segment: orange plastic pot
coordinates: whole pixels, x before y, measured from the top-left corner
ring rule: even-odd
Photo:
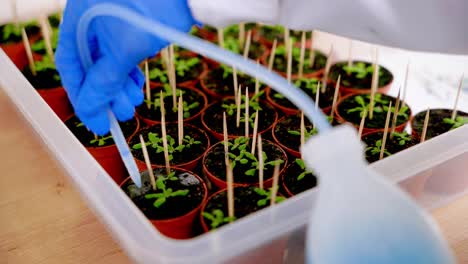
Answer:
[[[204,175],[206,175],[210,181],[212,183],[219,189],[223,189],[227,188],[227,182],[217,177],[210,171],[208,169],[206,166],[206,154],[217,145],[224,143],[222,142],[218,142],[209,148],[205,154],[203,160],[203,171]],[[285,164],[279,173],[280,173],[279,177],[281,177],[285,170],[287,166],[287,155],[284,151],[284,150],[279,147],[279,148],[283,155],[283,160]],[[238,186],[259,186],[259,182],[253,183],[236,183],[235,180],[235,176],[234,174],[234,179],[233,186],[237,187]],[[269,188],[271,187],[273,182],[273,177],[268,179],[264,181],[264,186],[265,188]],[[265,140],[262,142],[267,142],[273,144],[275,143]]]
[[[285,118],[287,117],[283,117],[275,123],[272,129],[272,136],[275,142],[276,143],[283,149],[291,155],[296,158],[301,158],[301,153],[298,151],[288,147],[283,144],[282,143],[278,138],[276,135],[275,130],[275,129],[277,125],[280,121],[280,120]]]
[[[103,147],[87,147],[88,151],[112,178],[119,185],[128,175],[127,170],[122,160],[118,150],[115,144]],[[134,132],[129,138],[135,135],[139,129],[140,125],[138,118],[135,118],[137,126]]]
[[[338,123],[349,123],[355,127],[357,129],[359,129],[359,124],[356,124],[349,122],[341,116],[338,110],[341,103],[348,98],[357,94],[348,94],[340,99],[337,104],[335,111],[335,118]],[[408,108],[409,110],[409,118],[403,123],[395,127],[395,131],[400,132],[404,130],[406,126],[412,118],[412,112],[410,108]],[[362,132],[362,136],[363,135],[374,132],[384,131],[384,127],[380,128],[368,128],[364,127]]]
[[[285,192],[288,198],[289,197],[293,197],[295,194],[292,193],[289,189],[285,183],[285,182],[284,178],[286,177],[286,173],[283,173],[281,179],[281,181],[283,189]],[[288,168],[293,165],[294,164],[290,164],[289,163]]]
[[[179,85],[177,85],[177,88],[182,89],[191,90],[200,95],[203,99],[203,107],[199,112],[192,116],[188,118],[184,119],[184,124],[192,121],[196,119],[204,112],[207,107],[208,103],[208,99],[206,95],[198,89],[191,86]],[[148,118],[142,116],[137,109],[136,113],[139,118],[140,119],[147,125],[149,126],[161,124],[161,120],[155,120]],[[163,86],[159,83],[154,86],[151,87],[151,89],[157,89]],[[171,123],[175,123],[179,122],[177,120],[173,121],[166,121],[167,124]]]
[[[20,42],[16,43],[4,44],[0,45],[0,48],[4,50],[4,51],[16,66],[19,69],[21,69],[28,65],[28,61],[26,53],[25,48],[22,42]]]
[[[199,180],[203,187],[203,198],[199,205],[191,211],[181,216],[175,218],[164,220],[155,220],[149,219],[155,228],[161,233],[168,237],[176,239],[187,239],[193,237],[193,223],[195,219],[199,214],[200,210],[205,203],[208,195],[207,186],[199,176],[191,172],[190,173],[193,175]],[[121,188],[127,181],[131,180],[129,176],[120,185]],[[181,171],[185,172],[189,172],[189,171],[179,168],[170,168]]]
[[[39,94],[43,99],[62,121],[64,121],[73,113],[73,109],[70,103],[66,92],[63,87],[56,87],[58,88],[46,89],[36,89]]]
[[[172,167],[177,168],[184,169],[190,171],[194,170],[197,165],[204,155],[205,155],[206,151],[204,153],[190,161],[182,164],[171,164]],[[207,143],[207,150],[209,149],[210,145],[210,139],[206,133],[206,132],[192,125],[188,124],[184,124],[184,127],[191,127],[192,129],[196,129],[200,131],[205,136]],[[134,158],[136,163],[139,170],[147,170],[147,167],[145,161]],[[128,142],[130,142],[131,141],[133,137],[137,136],[136,133],[129,138]],[[153,168],[156,167],[160,167],[163,165],[151,164]]]

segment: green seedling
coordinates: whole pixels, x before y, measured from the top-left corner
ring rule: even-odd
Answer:
[[[36,71],[37,73],[49,71],[54,71],[54,73],[52,77],[55,81],[60,81],[60,77],[57,71],[56,72],[56,67],[54,63],[48,55],[42,57],[42,60],[39,60],[34,62]]]
[[[356,78],[361,79],[363,79],[369,76],[370,77],[372,76],[374,69],[373,64],[367,65],[363,62],[357,62],[350,65],[345,65],[343,66],[343,70],[349,75],[354,74]],[[383,74],[381,70],[379,70],[379,77]]]
[[[286,45],[281,45],[276,48],[275,53],[275,65],[279,65],[283,63],[284,63],[284,58],[286,58],[288,52],[286,48]],[[294,45],[296,41],[293,37],[291,42],[292,48],[292,59],[294,63],[294,64],[298,64],[300,60],[300,58],[301,48]],[[304,68],[309,68],[313,65],[310,65],[311,60],[304,60]],[[307,49],[306,52],[308,52]]]
[[[224,215],[223,211],[219,209],[216,209],[211,212],[212,213],[204,212],[202,213],[203,217],[211,221],[210,225],[211,229],[215,229],[223,224],[225,224],[233,222],[236,220],[236,217],[230,217],[224,216]]]
[[[189,135],[185,135],[182,141],[182,145],[178,145],[173,137],[169,135],[166,136],[168,145],[169,161],[173,160],[173,153],[180,153],[187,149],[189,149],[193,146],[202,144],[202,142],[196,140]],[[159,154],[164,152],[163,140],[158,133],[148,132],[148,141],[144,144],[151,149],[155,150],[155,152]],[[132,146],[132,149],[137,150],[142,149],[141,143],[137,143]]]
[[[186,73],[192,71],[195,66],[200,63],[200,59],[196,57],[190,57],[192,58],[184,59],[175,59],[174,64],[175,62],[175,69],[178,76],[184,77]]]
[[[318,130],[314,127],[313,128],[309,130],[306,127],[304,131],[305,140],[306,140],[310,137],[314,135],[318,134]],[[301,131],[299,130],[288,130],[288,134],[296,136],[300,136],[301,135]]]
[[[468,117],[457,116],[454,121],[450,118],[444,118],[443,121],[445,123],[451,125],[450,131],[451,130],[452,130],[460,127],[464,125],[468,124]]]
[[[311,175],[311,172],[307,171],[306,170],[305,164],[303,160],[301,159],[296,158],[295,162],[303,171],[302,173],[297,176],[297,181],[301,181],[301,180],[306,177],[305,176],[309,174]]]
[[[237,54],[240,54],[241,52],[240,44],[237,38],[230,37],[226,37],[228,38],[225,38],[224,45],[225,49],[229,50],[230,51]]]
[[[32,51],[40,53],[45,53],[46,51],[46,43],[44,39],[41,39],[33,44],[31,47]],[[58,28],[53,28],[52,31],[51,37],[51,41],[52,49],[55,51],[57,47],[58,43],[59,36],[59,32]]]
[[[107,140],[111,140],[112,138],[112,136],[110,135],[105,137],[104,136],[100,137],[98,137],[90,141],[90,144],[96,144],[96,142],[98,146],[102,146],[105,145]]]
[[[270,188],[267,190],[259,188],[255,187],[257,188],[254,188],[254,191],[261,196],[265,198],[263,198],[257,201],[257,206],[266,206],[270,200],[271,196],[272,188]],[[276,203],[279,203],[285,200],[285,198],[280,196],[277,196],[275,200]]]
[[[294,81],[294,85],[297,87],[301,88],[301,89],[306,91],[309,90],[311,94],[316,94],[317,90],[317,86],[319,82],[319,80],[314,78],[299,78]]]
[[[248,165],[248,163],[250,168],[245,173],[245,175],[254,176],[259,169],[259,163],[256,156],[250,153],[249,149],[250,145],[250,139],[245,137],[239,137],[235,139],[234,138],[234,142],[227,142],[230,150],[228,155],[231,160],[231,163],[233,170],[237,164]],[[263,152],[264,168],[268,166],[274,167],[275,166],[285,162],[281,160],[268,161],[268,156],[267,158],[266,152]]]
[[[233,74],[233,68],[230,66],[224,64],[220,64],[221,69],[222,67],[223,73],[223,79],[227,79],[227,78],[232,76]]]
[[[261,111],[262,109],[261,107],[258,99],[264,94],[264,91],[260,91],[249,99],[249,106],[251,110],[252,108],[254,112],[257,111]],[[235,102],[234,102],[230,104],[223,103],[222,106],[225,110],[228,115],[231,116],[236,112],[237,106]],[[245,105],[246,97],[245,95],[241,95],[241,100],[242,102],[240,106],[241,109],[245,109]]]
[[[404,132],[398,133],[400,132],[395,132],[391,135],[393,135],[393,138],[397,141],[399,145],[403,146],[407,143],[412,141],[412,139],[410,135],[408,133]]]
[[[21,39],[22,37],[22,28],[27,28],[32,26],[36,26],[36,24],[33,20],[32,22],[16,24],[15,23],[9,24],[3,26],[2,31],[1,42],[5,42],[12,38],[17,39]]]
[[[361,118],[370,107],[370,94],[365,95],[360,95],[353,97],[358,106],[347,110],[347,113],[359,112]],[[374,97],[374,113],[386,113],[388,110],[389,99],[382,96],[382,94],[377,93]],[[398,110],[398,115],[408,120],[408,116],[407,112],[409,109],[406,105]],[[392,106],[391,112],[395,112],[395,107]]]
[[[149,71],[149,79],[152,80],[158,80],[163,83],[168,83],[168,79],[167,75],[165,71],[158,67],[155,67]]]
[[[161,94],[162,93],[158,92],[156,93],[151,97],[155,99],[153,101],[146,99],[143,101],[151,108],[156,111],[160,111],[161,104]],[[188,105],[188,103],[184,101],[183,106],[184,110],[183,112],[184,118],[187,118],[191,116],[190,110],[197,108],[200,104],[198,102]],[[162,95],[164,99],[168,97],[172,98],[173,94],[172,88],[169,84],[165,83],[164,85],[163,83],[163,90]],[[180,89],[176,88],[176,96],[179,97],[185,94],[185,91],[184,91]],[[175,114],[177,111],[177,105],[176,105],[172,107],[172,110]]]
[[[163,177],[161,176],[157,178],[156,183],[156,187],[160,192],[157,193],[147,194],[145,196],[146,199],[156,199],[153,204],[154,207],[159,208],[170,198],[172,197],[183,196],[187,196],[190,190],[186,189],[173,191],[172,188],[167,188],[166,185],[166,181],[169,180],[173,181],[177,181],[178,179],[179,178],[175,177],[175,172],[171,172],[167,177]]]
[[[377,140],[375,143],[375,145],[371,147],[367,147],[365,152],[370,151],[372,155],[379,155],[381,150],[382,144],[382,140]],[[392,154],[386,150],[388,149],[384,149],[384,156],[389,156]]]

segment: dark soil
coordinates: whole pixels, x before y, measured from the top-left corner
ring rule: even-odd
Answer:
[[[197,141],[201,141],[201,144],[194,144],[189,148],[184,148],[181,152],[176,151],[172,153],[173,158],[170,162],[171,165],[176,166],[190,162],[203,155],[209,146],[208,140],[202,130],[192,126],[184,126],[184,135],[189,135]],[[140,143],[139,135],[141,134],[146,142],[148,143],[148,132],[156,133],[159,138],[162,132],[160,125],[155,125],[141,130],[130,140],[129,144],[132,153],[135,158],[141,161],[144,161],[144,157],[141,149],[133,149],[133,146]],[[155,148],[147,146],[149,156],[151,163],[155,165],[164,166],[165,164],[164,152],[157,153]],[[169,135],[176,141],[174,147],[178,146],[177,142],[178,136],[178,129],[177,124],[167,124],[166,131],[168,136]]]
[[[223,113],[227,110],[221,106],[224,104],[233,104],[235,99],[225,99],[214,104],[208,107],[205,112],[203,117],[203,121],[214,131],[218,133],[223,133]],[[259,102],[261,109],[259,112],[258,123],[258,133],[266,129],[272,125],[275,120],[276,113],[273,107],[269,104],[264,101]],[[226,118],[228,129],[228,136],[245,136],[245,125],[242,120],[238,128],[236,125],[236,109],[232,115],[226,114]],[[249,110],[250,116],[256,112],[250,105]],[[241,108],[241,120],[245,114],[245,110]],[[250,130],[251,134],[253,130],[251,125]]]
[[[207,89],[208,89],[219,95],[224,96],[234,96],[233,77],[231,73],[225,78],[223,78],[224,71],[222,67],[217,67],[209,72],[204,79],[204,83]],[[237,75],[238,85],[239,85],[245,89],[245,87],[249,87],[249,90],[253,92],[255,88],[255,79],[247,75],[238,72]]]
[[[365,121],[365,128],[373,129],[377,129],[384,128],[386,119],[387,111],[383,107],[387,108],[390,101],[392,101],[392,108],[394,107],[396,102],[396,98],[389,96],[384,94],[376,93],[376,97],[374,109],[373,118],[369,120],[369,115]],[[355,96],[361,96],[364,100],[364,102],[368,105],[370,101],[370,94],[362,94],[360,95],[353,95],[348,97],[344,100],[339,103],[337,107],[337,110],[342,118],[351,123],[357,126],[359,126],[361,120],[360,111],[349,113],[347,111],[356,107],[361,106],[355,100]],[[407,117],[403,116],[402,114],[398,115],[396,127],[404,123],[410,119],[410,112],[409,108],[404,111]],[[393,118],[393,114],[392,112],[390,119],[391,121]]]
[[[298,176],[305,171],[294,161],[288,166],[285,172],[284,183],[292,194],[296,195],[300,193],[316,187],[318,181],[315,175],[309,172],[302,179],[298,180]]]
[[[334,87],[328,85],[324,92],[319,94],[319,107],[323,109],[331,106],[333,102],[334,91]],[[297,109],[297,107],[285,97],[281,94],[271,89],[270,96],[270,98],[276,102],[277,103],[285,107],[292,109]],[[298,81],[299,86],[297,86],[296,82],[293,83],[310,96],[312,100],[315,100],[317,94],[310,89],[306,89],[305,86],[302,81]]]
[[[218,178],[226,181],[226,167],[224,157],[225,157],[224,146],[223,142],[219,142],[213,146],[206,155],[204,160],[204,164],[209,171]],[[234,183],[245,184],[253,184],[259,182],[258,174],[257,170],[254,175],[250,176],[245,174],[246,171],[253,168],[251,165],[252,161],[251,160],[246,164],[242,164],[238,161],[233,169]],[[280,166],[280,170],[287,164],[287,157],[280,147],[269,141],[263,139],[263,150],[266,154],[267,158],[264,162],[279,160],[285,161]],[[274,166],[264,166],[264,182],[273,176]],[[249,145],[246,149],[250,154],[251,148],[251,143],[249,140]],[[239,155],[239,150],[230,152],[236,155]],[[234,141],[234,139],[229,139],[230,143]]]
[[[48,69],[43,71],[37,72],[36,76],[33,75],[29,68],[30,67],[26,67],[22,72],[26,78],[31,84],[35,89],[50,89],[57,88],[62,86],[60,79],[59,73],[55,70]]]
[[[198,207],[203,200],[204,196],[204,190],[202,182],[191,173],[173,169],[170,169],[175,172],[175,177],[179,180],[172,180],[168,179],[165,181],[166,189],[170,188],[174,191],[181,190],[189,190],[189,193],[185,196],[181,196],[169,197],[164,204],[157,208],[153,205],[155,198],[149,199],[145,198],[145,194],[162,193],[162,191],[158,189],[153,192],[150,181],[148,172],[146,171],[142,173],[142,188],[136,187],[131,180],[127,181],[122,187],[122,189],[131,199],[140,210],[151,220],[164,220],[178,217],[186,214]],[[167,177],[164,169],[154,169],[154,173],[155,177]]]
[[[192,67],[190,71],[186,71],[182,77],[176,70],[176,83],[182,83],[188,81],[199,79],[204,70],[202,59],[198,57],[200,61],[196,65]],[[149,69],[159,68],[161,71],[166,72],[164,81],[159,76],[150,80],[152,81],[162,83],[169,83],[169,79],[161,57],[159,55],[156,59],[149,62]],[[187,60],[194,57],[189,53],[185,52],[181,52],[176,54],[177,60]]]
[[[312,73],[324,68],[326,64],[327,59],[326,55],[319,51],[314,50],[315,54],[315,58],[314,63],[312,66],[309,63],[310,49],[306,49],[304,59],[304,64],[303,73],[305,74]],[[275,57],[273,66],[274,70],[279,72],[286,73],[287,71],[287,57],[283,55],[275,54]],[[300,53],[300,47],[295,46],[293,49],[293,56],[291,68],[292,74],[298,73],[299,69],[299,65],[300,55],[294,56],[294,54]]]
[[[300,124],[301,120],[300,113],[290,116],[286,116],[278,121],[274,131],[276,138],[285,146],[295,151],[299,151],[300,143],[300,135],[293,135],[287,132],[290,131],[300,131]],[[306,118],[304,118],[305,127],[307,131],[312,131],[313,127],[312,123]]]
[[[404,134],[411,139],[408,141],[401,140],[398,136],[399,133],[394,133],[393,138],[390,138],[390,131],[387,136],[386,144],[384,149],[389,153],[384,153],[384,158],[390,155],[392,155],[398,152],[413,146],[419,143],[419,141],[410,135],[405,132],[403,132],[400,134]],[[375,150],[374,154],[368,147],[375,147],[377,141],[382,140],[383,136],[383,132],[372,133],[367,135],[362,138],[362,140],[367,146],[365,153],[367,161],[371,163],[379,160],[380,154],[380,147],[376,147],[379,149],[378,154]]]
[[[205,104],[204,97],[200,94],[201,92],[197,92],[191,89],[181,87],[176,88],[183,91],[183,100],[190,105],[195,102],[198,102],[199,104],[195,109],[189,109],[190,117],[195,115],[200,112],[205,108]],[[147,104],[143,103],[135,109],[141,117],[157,121],[161,121],[161,112],[160,107],[154,108],[153,104],[149,110]],[[175,109],[174,107],[172,95],[164,97],[164,104],[166,112],[165,114],[166,122],[177,122],[178,120],[177,104]],[[151,89],[151,97],[153,101],[158,98],[162,87],[157,87]],[[177,100],[178,103],[178,97]]]
[[[428,127],[427,128],[425,140],[429,139],[447,132],[451,129],[452,125],[444,122],[445,117],[451,120],[452,110],[446,109],[431,109],[430,111]],[[426,111],[422,111],[414,116],[412,123],[412,127],[419,136],[421,136],[424,124],[425,114],[426,116]],[[463,112],[461,111],[457,111],[457,116],[468,117],[468,113]]]
[[[75,116],[74,116],[65,121],[65,124],[68,128],[80,141],[85,147],[103,147],[115,144],[114,143],[113,139],[109,138],[110,139],[105,140],[105,144],[101,146],[98,145],[99,142],[91,143],[95,138],[94,134],[87,129],[84,125],[79,126],[82,122]],[[125,137],[128,138],[136,131],[137,127],[137,123],[135,119],[130,120],[125,122],[118,122],[121,128]],[[105,138],[111,135],[107,134],[98,138]]]
[[[236,219],[239,219],[264,208],[269,207],[270,203],[268,202],[265,206],[260,206],[256,203],[265,197],[255,192],[255,187],[235,187],[234,190],[234,203],[235,215]],[[204,212],[211,213],[215,210],[218,209],[222,210],[224,214],[224,217],[228,217],[227,191],[223,191],[212,197],[207,202]],[[205,218],[205,222],[210,230],[212,229],[211,224],[209,220]],[[220,224],[217,228],[227,224],[226,222]]]
[[[347,62],[340,62],[333,65],[330,69],[329,78],[335,82],[337,81],[339,75],[341,75],[340,85],[345,87],[361,89],[370,89],[372,82],[372,73],[367,75],[366,77],[362,79],[356,78],[356,74],[352,73],[348,74],[342,67],[347,66]],[[378,87],[383,87],[392,82],[393,78],[393,74],[388,70],[384,67],[380,65],[379,70],[379,78]],[[371,63],[360,61],[353,61],[353,63],[363,62],[367,66],[373,65]]]

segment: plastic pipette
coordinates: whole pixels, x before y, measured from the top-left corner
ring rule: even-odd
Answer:
[[[307,254],[309,262],[330,264],[337,263],[423,263],[418,260],[429,260],[421,257],[429,251],[432,262],[425,263],[454,263],[454,259],[447,245],[435,228],[429,217],[419,207],[397,188],[369,169],[362,156],[363,150],[354,130],[346,127],[330,130],[330,125],[323,114],[315,109],[313,101],[303,92],[278,75],[240,56],[221,49],[216,46],[165,26],[156,21],[150,20],[128,9],[112,4],[101,4],[95,6],[86,12],[81,19],[78,29],[79,47],[83,57],[91,58],[87,48],[86,33],[91,21],[98,16],[109,16],[119,18],[156,36],[167,40],[223,63],[231,65],[248,74],[254,76],[285,96],[303,111],[306,116],[311,120],[320,132],[319,136],[307,143],[302,150],[308,165],[314,168],[320,177],[321,189],[316,211],[313,217],[314,222],[309,226],[310,233]],[[360,260],[372,260],[368,262]]]

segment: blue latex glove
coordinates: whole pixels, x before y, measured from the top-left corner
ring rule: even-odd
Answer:
[[[156,54],[159,50],[168,45],[166,41],[152,36],[118,19],[109,17],[99,17],[90,25],[89,42],[93,59],[95,63],[86,73],[83,69],[78,52],[76,37],[77,25],[82,14],[90,7],[98,3],[111,2],[131,9],[150,18],[183,31],[188,32],[196,22],[192,16],[186,0],[115,0],[111,1],[101,0],[68,0],[63,17],[63,22],[60,28],[59,42],[56,53],[56,65],[67,93],[78,117],[90,130],[99,135],[108,134],[110,126],[106,110],[109,105],[118,120],[123,121],[131,119],[134,115],[135,107],[143,102],[143,92],[144,76],[138,66],[141,61]]]

